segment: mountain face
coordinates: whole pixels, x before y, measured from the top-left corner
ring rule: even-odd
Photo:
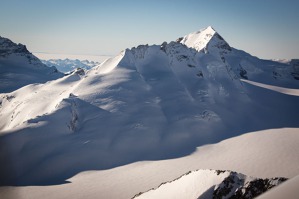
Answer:
[[[0,38],[0,82],[1,80],[0,89],[0,93],[6,93],[11,92],[24,86],[29,84],[36,83],[42,83],[59,78],[64,75],[56,70],[55,66],[50,68],[41,63],[42,62],[28,51],[25,45],[13,43],[11,40],[1,37]]]
[[[143,45],[122,51],[121,53],[86,72],[79,69],[71,74],[45,84],[27,86],[14,92],[0,95],[0,127],[2,135],[0,139],[0,161],[8,164],[0,165],[1,185],[27,185],[64,183],[68,178],[81,171],[100,169],[107,169],[141,160],[153,160],[180,157],[192,153],[197,146],[215,142],[251,131],[287,127],[298,127],[299,114],[298,109],[299,99],[295,96],[288,95],[254,86],[239,79],[244,79],[282,87],[298,88],[299,82],[294,75],[294,67],[290,65],[256,58],[242,51],[232,48],[213,28],[209,27],[172,42],[149,46]]]
[[[217,55],[218,53],[221,55],[226,54],[232,51],[232,50],[228,43],[210,26],[208,28],[192,33],[189,34],[177,40],[177,42],[179,42],[185,45],[190,48],[192,48],[199,52],[202,51],[206,53],[211,53],[215,52]]]
[[[242,174],[234,172],[229,171],[213,170],[199,170],[195,171],[191,171],[172,181],[162,183],[158,188],[154,188],[144,193],[139,193],[132,198],[144,199],[148,199],[153,198],[157,199],[170,198],[176,198],[193,199],[195,198],[202,199],[206,198],[221,199],[225,198],[230,199],[251,199],[255,198],[263,193],[287,180],[286,178],[277,178],[263,179],[246,176]]]
[[[50,67],[52,66],[56,67],[59,71],[65,73],[69,73],[77,68],[81,68],[86,70],[90,70],[91,68],[96,66],[100,64],[100,63],[92,61],[84,60],[81,61],[77,59],[75,60],[67,59],[61,60],[63,59],[51,59],[47,60],[42,60],[42,62],[46,65]]]

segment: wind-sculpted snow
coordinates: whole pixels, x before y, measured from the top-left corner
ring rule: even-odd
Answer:
[[[289,85],[298,87],[299,82],[290,75],[291,69],[281,63],[260,60],[245,53],[222,45],[224,41],[219,34],[215,34],[207,39],[206,50],[202,51],[178,42],[173,42],[150,46],[144,45],[122,51],[119,55],[106,61],[86,72],[78,70],[67,76],[44,84],[30,85],[10,93],[0,95],[0,127],[1,131],[0,144],[0,161],[8,164],[0,165],[1,185],[32,185],[65,183],[68,178],[82,171],[89,170],[108,169],[142,160],[155,160],[179,157],[192,153],[197,146],[215,142],[247,132],[272,128],[291,127],[298,127],[299,114],[298,110],[299,98],[279,93],[242,82],[239,79],[246,76],[251,81],[263,80],[260,82],[283,86]],[[273,69],[286,67],[280,78],[272,77]]]
[[[42,63],[39,59],[30,53],[27,49],[25,45],[13,43],[11,40],[1,37],[0,38],[0,93],[6,93],[11,92],[24,86],[29,84],[36,83],[44,83],[50,80],[58,79],[64,75],[57,71],[56,67],[48,67]]]

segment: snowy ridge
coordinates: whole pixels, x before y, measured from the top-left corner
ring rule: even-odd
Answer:
[[[113,58],[110,58],[105,61],[96,67],[95,70],[98,72],[95,74],[100,74],[100,75],[109,73],[110,72],[115,68],[117,67],[120,61],[121,61],[125,54],[125,51],[122,51],[120,54]]]
[[[133,198],[150,198],[160,199],[167,198],[182,198],[186,199],[203,198],[207,199],[210,198],[238,198],[251,199],[256,197],[274,187],[287,180],[286,178],[277,178],[263,179],[246,176],[242,174],[230,171],[212,170],[198,170],[196,171],[191,171],[170,182],[166,182],[161,184],[157,187],[143,193],[136,194]]]
[[[6,93],[11,92],[23,86],[34,83],[44,83],[50,80],[58,79],[64,75],[57,71],[56,67],[48,67],[41,62],[40,60],[27,50],[26,46],[21,44],[14,44],[11,40],[1,37],[0,38],[0,93]]]
[[[218,52],[222,54],[227,53],[231,51],[231,48],[223,38],[210,26],[209,27],[193,33],[191,33],[178,40],[180,43],[184,44],[190,48],[194,48],[198,52],[202,51],[206,53],[210,52],[211,53]]]
[[[10,40],[6,38],[0,36],[0,56],[3,57],[10,56],[8,55],[15,54],[21,54],[23,55],[30,54],[30,53],[27,49],[25,45],[21,44],[16,44]],[[33,59],[33,56],[32,57]]]

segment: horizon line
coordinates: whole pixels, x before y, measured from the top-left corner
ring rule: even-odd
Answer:
[[[93,56],[105,56],[109,57],[114,56],[113,54],[109,55],[110,54],[93,54],[81,53],[83,54],[79,53],[61,53],[53,52],[55,53],[49,52],[31,52],[33,53],[48,54],[63,55],[78,55]]]

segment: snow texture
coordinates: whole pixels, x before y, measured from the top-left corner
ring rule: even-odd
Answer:
[[[32,199],[45,198],[101,198],[122,199],[131,198],[135,195],[141,192],[145,192],[152,188],[157,187],[163,182],[170,181],[190,171],[200,169],[231,170],[240,172],[250,176],[258,176],[261,178],[272,178],[276,176],[281,176],[289,178],[296,176],[299,172],[298,166],[299,162],[298,154],[299,146],[299,139],[298,128],[293,129],[275,129],[249,133],[223,141],[219,143],[198,147],[196,151],[190,155],[180,158],[156,161],[143,161],[111,169],[99,171],[89,171],[83,172],[67,180],[65,184],[49,186],[2,187],[0,190],[3,198],[20,198],[24,199],[28,198]],[[81,143],[81,148],[86,147],[94,141],[90,139]],[[50,165],[54,169],[56,165]],[[61,161],[67,158],[64,156]]]
[[[209,27],[199,32],[190,34],[175,42],[149,46],[143,45],[123,51],[118,55],[87,71],[79,69],[59,79],[41,84],[31,84],[9,93],[0,93],[0,162],[6,162],[0,166],[0,184],[4,186],[55,185],[62,189],[68,187],[77,194],[78,185],[61,185],[79,173],[91,170],[105,170],[98,175],[109,174],[107,184],[100,189],[91,184],[92,194],[109,194],[109,197],[100,195],[104,198],[127,198],[156,186],[156,184],[173,179],[187,171],[205,168],[227,169],[244,173],[260,177],[264,175],[291,177],[298,174],[297,159],[298,137],[299,97],[288,92],[297,93],[299,82],[296,78],[296,63],[289,64],[266,60],[261,60],[242,51],[231,48],[213,28]],[[169,161],[163,169],[170,170],[173,166],[170,159],[185,157],[182,168],[174,169],[172,173],[160,172],[161,177],[157,176],[157,168],[152,169],[152,177],[147,176],[137,181],[145,170],[130,166],[146,160],[160,160]],[[272,135],[268,140],[260,131],[255,138],[234,142],[229,145],[219,143],[209,150],[210,144],[247,133],[270,129],[278,129],[293,126],[295,133],[275,134],[276,130],[269,130]],[[128,170],[121,170],[127,165],[131,168],[137,183],[134,188],[125,188],[129,177],[125,175]],[[189,155],[200,146],[201,159],[205,161],[187,163]],[[105,183],[105,177],[94,174],[87,180]],[[38,188],[37,194],[54,189],[56,193],[64,194],[51,187]],[[282,155],[279,162],[273,153]],[[16,191],[31,190],[31,188],[21,188]],[[110,184],[116,183],[120,183],[112,189]],[[86,180],[79,178],[81,186]],[[240,149],[247,145],[246,151]],[[120,188],[118,193],[115,188]],[[146,163],[141,167],[147,167]]]

